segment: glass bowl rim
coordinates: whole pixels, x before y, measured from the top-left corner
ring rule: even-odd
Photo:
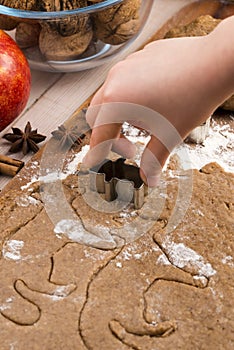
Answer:
[[[60,18],[77,15],[87,14],[105,9],[114,5],[116,5],[123,2],[125,0],[106,0],[98,3],[94,3],[88,6],[71,10],[57,11],[52,11],[48,12],[44,11],[32,11],[13,8],[1,5],[0,6],[0,15],[7,15],[12,17],[19,18],[41,20],[46,20]]]

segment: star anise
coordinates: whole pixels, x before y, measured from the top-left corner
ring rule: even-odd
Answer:
[[[58,125],[58,129],[52,132],[53,137],[60,141],[59,147],[62,149],[66,147],[71,147],[75,142],[79,144],[83,143],[82,142],[82,139],[84,139],[85,135],[80,133],[80,132],[77,126],[71,128],[67,128],[63,125],[60,125],[59,127]]]
[[[18,128],[12,127],[12,129],[13,133],[8,133],[4,135],[3,134],[3,138],[10,142],[14,143],[8,151],[14,153],[20,151],[21,149],[24,155],[26,155],[31,149],[35,154],[39,149],[38,145],[37,144],[45,140],[46,136],[37,133],[37,129],[33,130],[32,129],[30,122],[27,122],[27,123],[24,129],[24,132]]]

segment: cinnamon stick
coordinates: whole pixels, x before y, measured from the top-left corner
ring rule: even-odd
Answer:
[[[7,156],[3,155],[0,154],[0,176],[1,174],[3,175],[12,176],[12,177],[16,175],[20,169],[24,166],[24,162],[11,158]]]

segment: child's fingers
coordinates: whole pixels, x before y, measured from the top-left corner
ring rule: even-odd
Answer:
[[[102,162],[108,155],[112,148],[114,141],[119,137],[121,129],[121,124],[112,123],[114,124],[104,124],[93,128],[92,132],[92,136],[90,142],[90,149],[83,161],[84,166],[89,168]]]
[[[136,146],[123,135],[121,134],[119,138],[113,141],[112,147],[112,151],[113,151],[119,154],[123,157],[127,159],[130,159],[134,157],[136,152]]]
[[[162,168],[166,161],[170,153],[168,150],[156,137],[152,136],[150,141],[149,142],[142,155],[140,168],[140,174],[144,182],[150,187],[154,187],[158,185],[160,178]]]
[[[101,107],[103,98],[103,93],[104,87],[102,86],[95,94],[92,99],[86,113],[86,120],[90,127],[92,128],[95,122],[97,116]]]

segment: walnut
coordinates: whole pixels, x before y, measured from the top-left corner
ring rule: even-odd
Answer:
[[[119,25],[115,27],[115,29],[110,25],[109,24],[105,25],[103,25],[99,22],[96,21],[96,29],[95,31],[96,37],[106,43],[113,45],[118,45],[123,43],[130,39],[138,32],[139,28],[139,19],[137,18],[129,21],[125,23]]]
[[[52,29],[48,26],[44,26],[40,32],[39,41],[39,45],[41,53],[49,60],[64,60],[75,59],[85,51],[89,45],[92,39],[93,35],[92,27],[87,23],[86,27],[81,31],[77,33],[70,36],[63,36],[59,34],[57,30]]]
[[[88,1],[86,0],[64,0],[60,1],[61,3],[61,10],[73,10],[71,9],[86,7],[88,5]]]
[[[24,49],[27,48],[38,45],[39,39],[39,35],[41,30],[41,26],[39,24],[35,23],[36,24],[32,24],[25,22],[20,22],[16,28],[15,39],[20,48]]]
[[[42,11],[50,12],[53,11],[60,11],[60,0],[43,0],[39,1],[39,10]]]
[[[101,10],[94,14],[89,14],[68,16],[46,21],[41,21],[39,25],[35,26],[28,22],[23,20],[19,24],[11,22],[7,23],[3,22],[0,16],[0,24],[8,28],[14,28],[17,24],[16,35],[16,40],[21,48],[27,48],[33,46],[38,45],[41,52],[48,60],[64,60],[75,59],[83,53],[88,47],[92,39],[99,39],[104,42],[109,44],[116,45],[123,43],[136,34],[139,28],[139,13],[141,5],[141,0],[126,0],[118,4],[111,6],[104,10]],[[105,0],[0,0],[0,4],[10,7],[15,8],[36,11],[44,11],[48,12],[55,11],[59,12],[86,7],[92,4],[104,1]]]
[[[71,10],[87,6],[87,0],[39,0],[39,10],[42,11],[50,12],[51,11],[58,11]]]
[[[49,22],[49,23],[52,30],[57,30],[60,35],[65,36],[69,36],[79,32],[84,28],[85,28],[89,19],[88,15],[80,15],[76,16],[58,19]],[[70,10],[78,8],[87,7],[87,0],[41,0],[40,3],[40,11],[63,11]]]
[[[3,5],[7,7],[25,10],[36,10],[37,8],[37,1],[39,0],[0,0],[0,5]],[[4,15],[0,15],[0,28],[6,30],[11,30],[17,27],[18,21],[12,17],[13,18],[8,17]]]
[[[36,10],[37,8],[37,4],[38,0],[0,0],[0,5],[3,5],[12,8],[20,9],[25,10]]]
[[[75,16],[63,19],[60,19],[52,21],[50,23],[51,28],[57,30],[61,36],[69,36],[79,32],[80,31],[86,26],[89,20],[89,16],[85,15],[81,16],[80,14],[79,16]]]
[[[106,43],[117,45],[129,40],[132,36],[136,34],[139,29],[139,23],[140,25],[139,16],[139,12],[141,4],[141,0],[127,0],[122,3],[115,5],[105,10],[101,11],[94,15],[93,14],[94,25],[96,37]],[[93,2],[101,2],[99,1],[90,1]]]
[[[7,30],[12,30],[17,27],[18,21],[14,19],[4,15],[0,15],[0,29]]]

